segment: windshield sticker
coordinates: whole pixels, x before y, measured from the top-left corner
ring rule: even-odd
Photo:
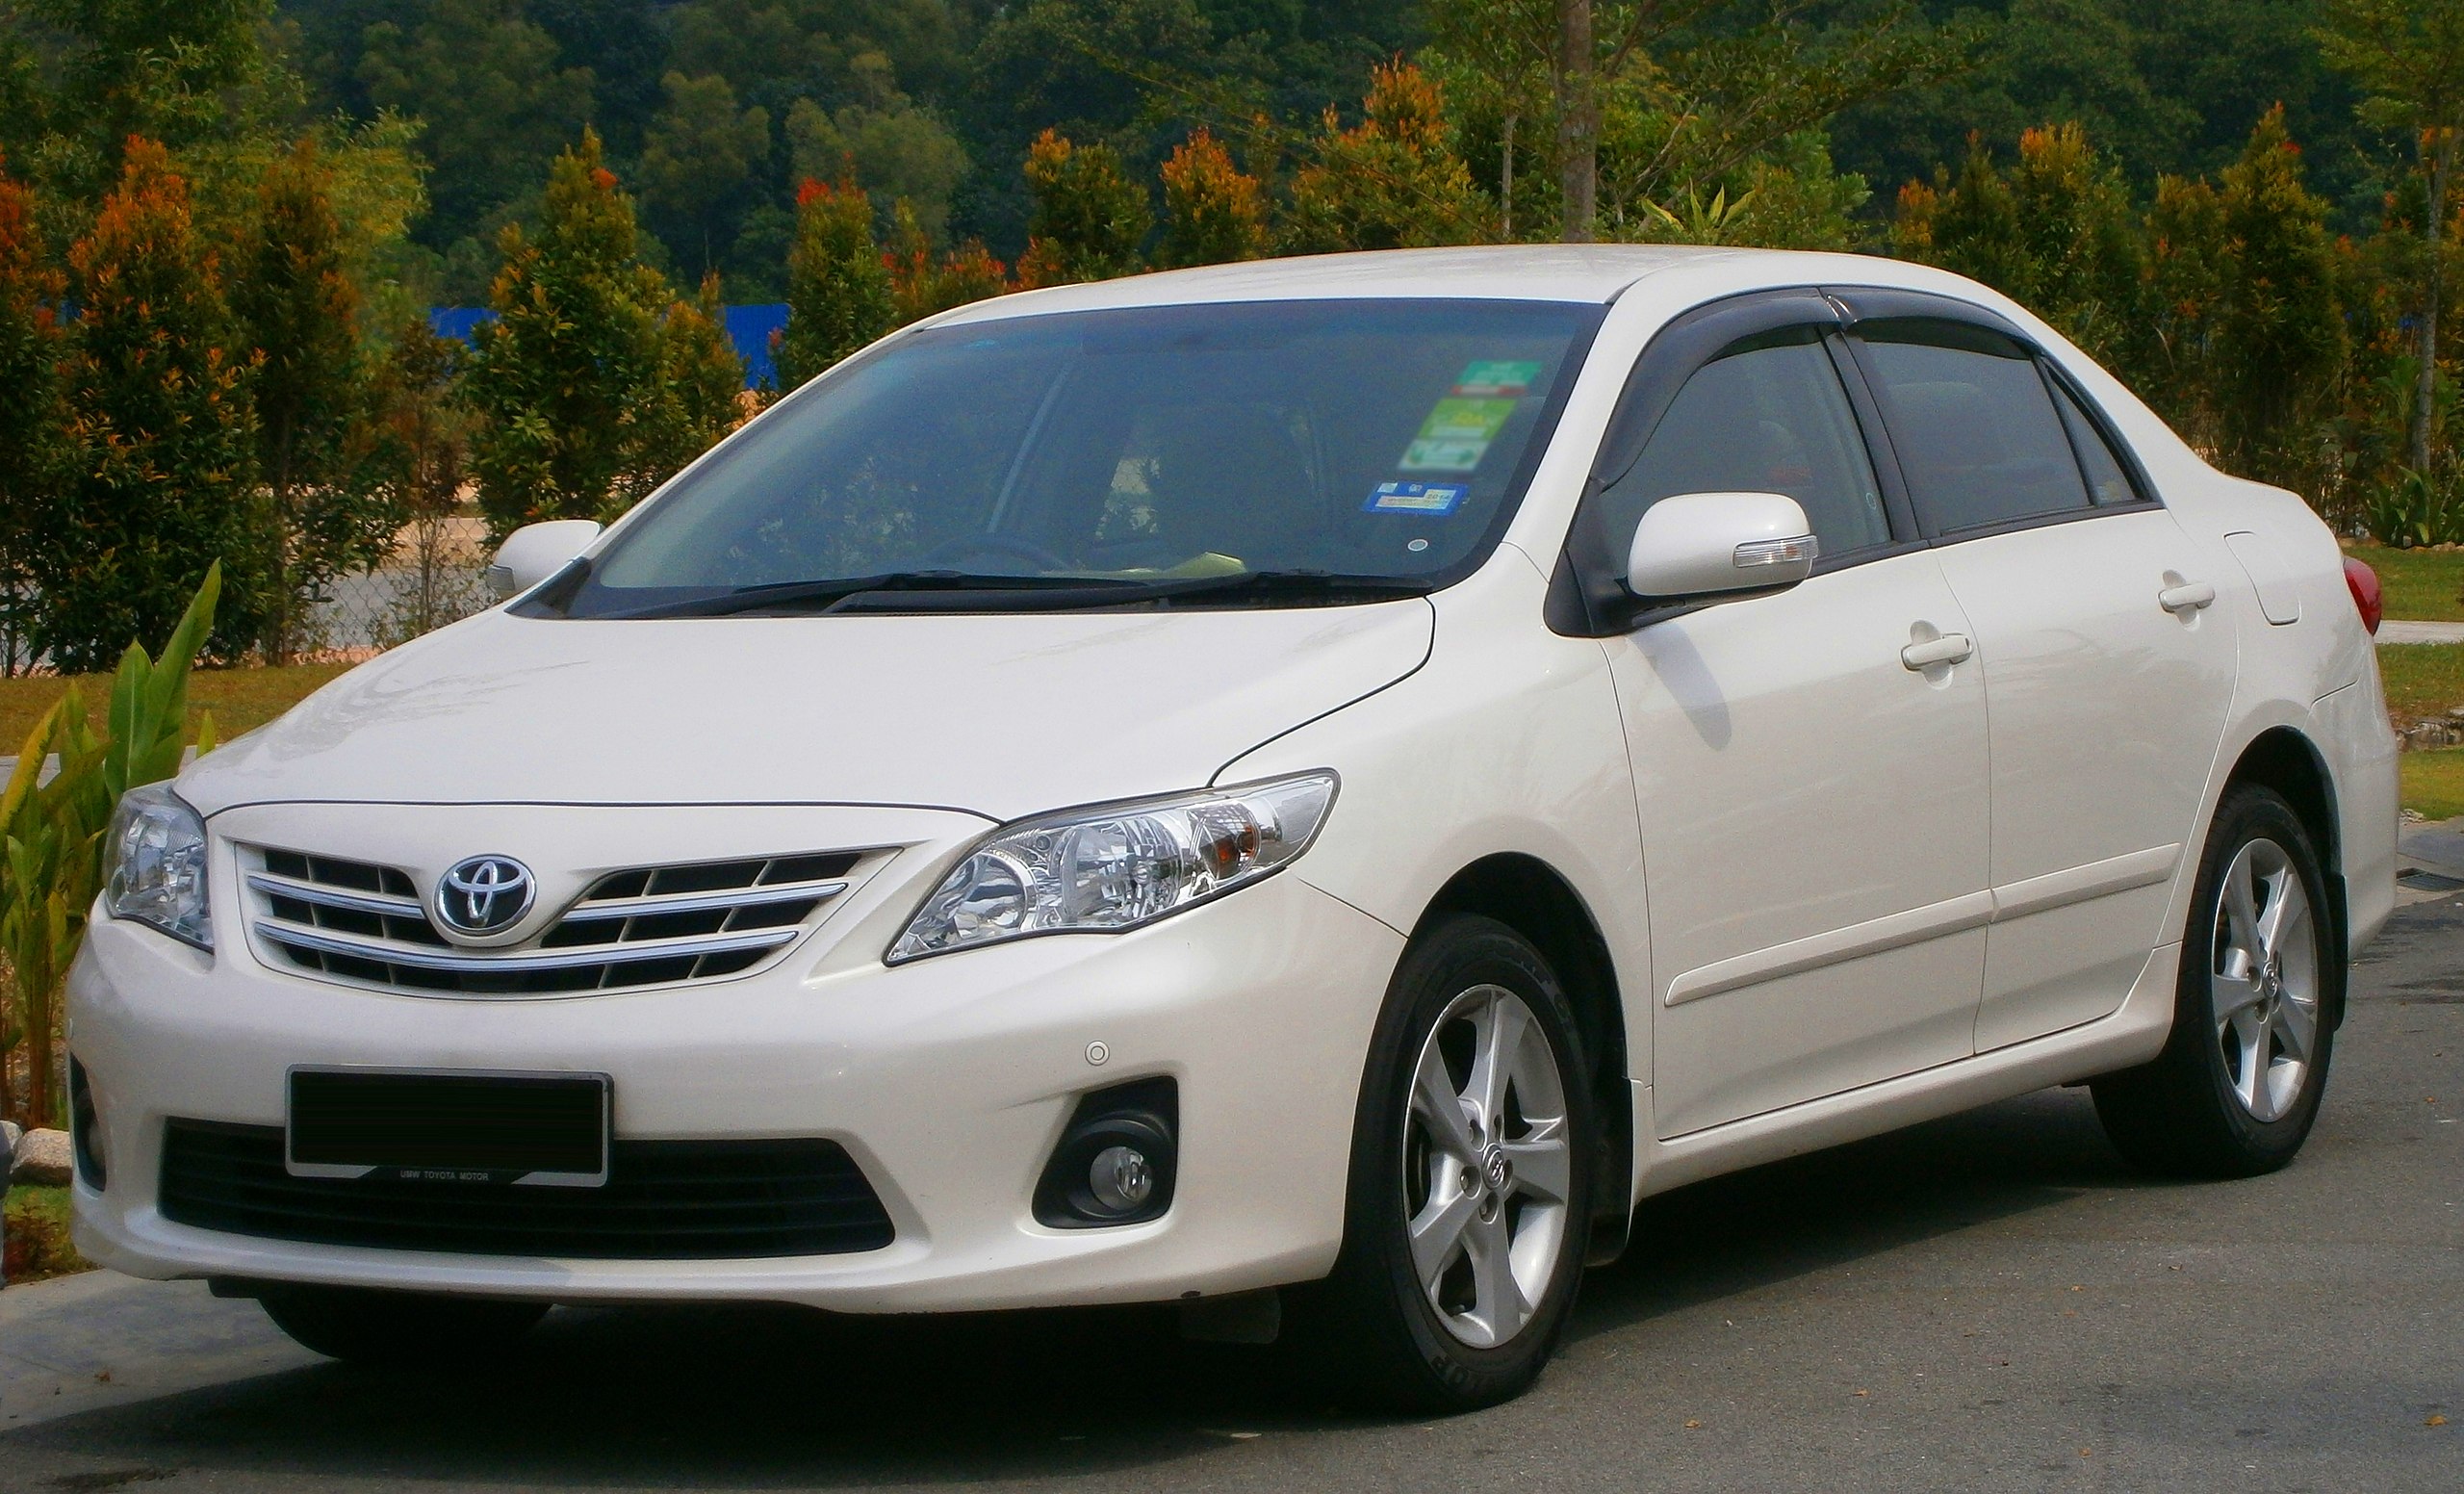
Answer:
[[[1420,516],[1442,516],[1451,514],[1468,496],[1468,488],[1462,484],[1431,484],[1413,481],[1389,481],[1378,485],[1363,506],[1363,512],[1406,514]]]
[[[1539,375],[1543,365],[1537,361],[1476,361],[1466,367],[1451,392],[1458,397],[1476,398],[1525,395]]]
[[[1437,401],[1399,464],[1402,471],[1468,472],[1477,468],[1487,450],[1519,406],[1515,399],[1448,397]]]

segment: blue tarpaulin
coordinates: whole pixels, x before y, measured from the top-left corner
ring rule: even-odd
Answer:
[[[736,351],[746,362],[746,388],[757,387],[777,377],[771,350],[772,335],[784,329],[789,312],[786,303],[731,305],[724,308],[725,327]],[[436,335],[468,342],[478,324],[495,320],[496,313],[484,307],[436,307],[429,312],[430,328]]]

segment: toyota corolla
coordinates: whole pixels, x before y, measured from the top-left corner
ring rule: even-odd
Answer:
[[[2322,1105],[2350,957],[2393,902],[2395,756],[2372,650],[2376,588],[2298,498],[2217,473],[2109,374],[2015,303],[1943,271],[1860,257],[1628,247],[1434,250],[1245,265],[1050,290],[971,305],[886,338],[778,403],[614,525],[542,524],[505,542],[506,605],[393,651],[120,808],[111,882],[70,985],[79,1247],[115,1269],[252,1296],[301,1343],[347,1358],[481,1355],[562,1302],[756,1300],[862,1313],[1177,1302],[1194,1333],[1298,1342],[1364,1400],[1444,1410],[1511,1396],[1540,1372],[1586,1269],[1617,1255],[1644,1195],[2041,1087],[2086,1081],[2118,1148],[2167,1174],[2247,1175],[2290,1161]]]

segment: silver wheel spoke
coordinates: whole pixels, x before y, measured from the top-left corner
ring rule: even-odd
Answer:
[[[1433,1043],[1424,1050],[1416,1075],[1412,1097],[1412,1111],[1429,1128],[1431,1144],[1464,1165],[1476,1165],[1482,1146],[1472,1134],[1460,1095],[1454,1090],[1439,1051]]]
[[[1407,1227],[1416,1269],[1424,1285],[1432,1285],[1440,1279],[1464,1243],[1465,1230],[1477,1218],[1478,1199],[1470,1194],[1459,1194],[1442,1202],[1435,1198]]]
[[[2306,901],[2289,865],[2269,879],[2272,897],[2256,922],[2262,957],[2275,956],[2280,953],[2288,922],[2306,911]]]
[[[1531,1310],[1513,1273],[1509,1234],[1502,1210],[1496,1218],[1478,1223],[1468,1234],[1467,1244],[1473,1267],[1476,1303],[1471,1316],[1486,1330],[1490,1344],[1502,1343],[1519,1331]]]
[[[1500,1130],[1507,1091],[1529,1019],[1522,1001],[1502,995],[1492,1001],[1478,1025],[1479,1041],[1473,1067],[1470,1090],[1486,1131],[1494,1138]]]
[[[2251,848],[2246,847],[2228,868],[2224,881],[2221,913],[2228,926],[2227,936],[2231,943],[2254,965],[2263,958],[2264,945],[2259,931],[2254,888],[2255,870]]]
[[[2288,1058],[2304,1063],[2309,1062],[2316,1027],[2315,1015],[2298,1000],[2287,999],[2277,1004],[2274,1011],[2272,1026],[2282,1042]]]
[[[2269,1030],[2264,1020],[2253,1012],[2246,1011],[2233,1021],[2229,1030],[2239,1065],[2235,1091],[2245,1106],[2261,1119],[2266,1119]]]
[[[2264,989],[2258,977],[2238,978],[2218,974],[2213,978],[2214,992],[2214,1008],[2220,1029],[2244,1011],[2258,1004],[2263,998]]]
[[[1571,1183],[1571,1155],[1562,1120],[1556,1120],[1518,1141],[1506,1143],[1502,1149],[1512,1165],[1516,1193],[1561,1203],[1568,1199]]]

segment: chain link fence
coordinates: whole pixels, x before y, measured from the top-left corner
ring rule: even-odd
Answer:
[[[292,646],[292,658],[301,662],[359,662],[417,636],[484,609],[496,601],[483,577],[493,555],[485,523],[474,505],[464,504],[451,511],[417,520],[401,528],[382,561],[373,568],[338,577],[307,607]],[[0,578],[0,675],[50,674],[49,658],[30,642],[40,598],[25,582]]]
[[[302,658],[356,662],[487,607],[496,600],[483,580],[492,553],[484,521],[472,508],[417,520],[401,528],[383,563],[368,571],[339,577],[312,608],[299,642]]]

